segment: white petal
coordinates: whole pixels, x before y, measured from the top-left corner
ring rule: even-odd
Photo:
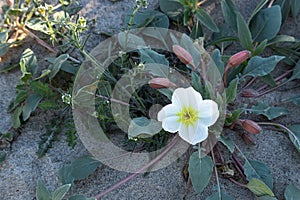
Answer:
[[[174,133],[178,131],[180,126],[180,124],[178,120],[178,116],[171,116],[173,117],[168,117],[163,120],[162,122],[162,126],[164,130],[169,132]]]
[[[219,112],[217,103],[211,100],[204,100],[198,104],[199,116],[200,123],[201,123],[206,126],[210,126],[214,124],[217,120],[219,116]]]
[[[208,136],[208,129],[205,125],[204,127],[200,122],[198,123],[197,123],[193,126],[189,126],[187,127],[184,125],[182,123],[179,129],[179,135],[182,139],[191,144],[194,145],[205,140]]]
[[[174,92],[172,96],[172,103],[176,105],[180,105],[180,107],[189,106],[191,106],[197,108],[197,104],[202,101],[202,97],[200,93],[195,90],[191,87],[187,88],[177,88]]]
[[[164,107],[158,112],[157,117],[158,121],[162,121],[166,118],[172,116],[176,116],[177,114],[180,110],[180,108],[174,104],[168,104],[168,105]]]

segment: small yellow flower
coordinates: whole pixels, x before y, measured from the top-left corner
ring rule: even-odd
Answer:
[[[188,88],[177,88],[174,92],[172,96],[172,103],[162,108],[162,109],[158,114],[158,120],[162,122],[163,129],[167,131],[172,133],[179,132],[179,135],[182,139],[191,144],[194,145],[205,140],[208,136],[208,127],[214,124],[217,120],[219,116],[218,106],[217,103],[211,100],[203,100],[201,94],[193,89],[192,86]]]

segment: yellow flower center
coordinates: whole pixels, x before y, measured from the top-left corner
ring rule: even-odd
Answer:
[[[177,112],[177,116],[179,116],[179,120],[178,120],[179,122],[184,124],[187,128],[190,125],[194,125],[194,124],[198,118],[198,114],[199,112],[192,107],[190,105],[189,107],[185,106],[178,114]]]

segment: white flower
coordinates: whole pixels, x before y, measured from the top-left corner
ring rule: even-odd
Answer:
[[[188,88],[177,88],[174,92],[172,96],[172,104],[166,105],[158,114],[158,120],[162,122],[163,129],[167,131],[172,133],[179,132],[179,135],[182,139],[191,144],[194,145],[205,140],[208,136],[208,127],[214,124],[217,120],[219,116],[218,106],[217,103],[211,100],[203,100],[201,94],[193,89],[192,86]]]

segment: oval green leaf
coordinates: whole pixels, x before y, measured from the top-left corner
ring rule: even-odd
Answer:
[[[100,162],[92,157],[90,156],[84,156],[82,157],[81,157],[72,162],[71,167],[71,174],[74,178],[74,180],[80,180],[86,178],[90,175],[97,169],[100,164]]]
[[[213,169],[213,165],[214,166],[211,158],[207,156],[203,157],[204,158],[199,158],[199,152],[194,152],[191,156],[189,162],[189,166],[188,168],[189,174],[191,178],[192,184],[194,189],[197,193],[201,193],[207,185],[209,181],[212,174]]]
[[[290,184],[285,190],[284,194],[285,200],[298,200],[300,196],[300,189],[295,186],[294,184]]]
[[[261,42],[265,40],[265,39],[270,40],[274,38],[276,36],[280,29],[281,25],[281,21],[282,19],[280,6],[276,5],[269,8],[263,9],[251,20],[250,24],[250,28],[253,38],[253,40],[257,42]]]
[[[247,188],[257,196],[261,196],[268,195],[272,197],[274,197],[274,193],[272,191],[265,183],[260,180],[256,178],[254,178],[250,180],[247,185]]]
[[[196,12],[196,16],[197,20],[198,20],[210,30],[214,32],[219,32],[219,29],[210,15],[201,8],[199,8]]]

